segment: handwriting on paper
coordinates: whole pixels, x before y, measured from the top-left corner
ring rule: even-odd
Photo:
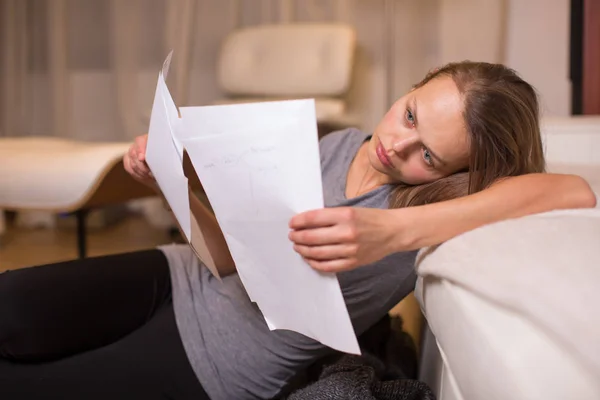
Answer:
[[[278,150],[277,145],[270,145],[266,146],[251,146],[249,150],[241,151],[243,152],[233,153],[225,152],[209,162],[207,162],[202,165],[204,169],[214,168],[221,165],[226,166],[235,166],[244,161],[249,168],[255,166],[248,161],[253,157],[251,156],[259,156],[255,160],[259,162],[270,161],[270,159],[265,160],[263,155],[275,152]],[[259,168],[272,169],[276,169],[277,165],[273,163],[270,165],[265,165],[259,166]]]

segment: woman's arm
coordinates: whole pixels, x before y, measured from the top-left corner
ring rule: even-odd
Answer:
[[[595,207],[596,199],[587,182],[580,176],[552,174],[531,174],[521,176],[506,178],[496,183],[487,189],[472,195],[448,201],[413,208],[409,217],[414,227],[410,236],[403,238],[396,237],[396,247],[403,248],[417,249],[441,243],[463,233],[484,225],[508,219],[560,209],[570,209]]]
[[[505,178],[484,191],[458,199],[421,206],[389,210],[380,210],[361,208],[333,208],[309,211],[298,215],[291,220],[290,227],[294,230],[289,234],[297,250],[314,268],[326,271],[338,271],[350,269],[373,262],[395,252],[414,250],[441,243],[463,233],[484,225],[507,219],[559,209],[595,207],[596,199],[587,182],[578,176],[551,174],[531,174],[517,177]]]

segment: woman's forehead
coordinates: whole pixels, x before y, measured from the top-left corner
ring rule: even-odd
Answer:
[[[425,85],[411,92],[415,99],[419,115],[419,122],[424,128],[430,128],[438,130],[464,126],[463,111],[464,106],[463,97],[451,77],[441,77],[432,80]]]
[[[448,77],[441,77],[432,80],[425,85],[411,92],[409,96],[414,97],[408,101],[413,103],[416,110],[418,125],[418,130],[423,142],[434,150],[442,159],[462,161],[468,153],[468,137],[463,114],[464,108],[463,98],[452,78]]]

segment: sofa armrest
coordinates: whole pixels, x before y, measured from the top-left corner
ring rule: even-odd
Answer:
[[[429,249],[420,253],[417,266],[419,276],[416,294],[435,339],[439,357],[422,370],[422,376],[436,381],[427,383],[433,388],[438,387],[438,399],[562,399],[566,398],[595,399],[600,397],[600,315],[597,311],[600,295],[597,289],[600,283],[600,209],[551,212],[489,225],[464,234],[434,249]]]

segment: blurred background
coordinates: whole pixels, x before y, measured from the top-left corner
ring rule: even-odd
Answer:
[[[232,33],[265,25],[330,24],[349,26],[354,37],[348,82],[329,95],[329,111],[322,120],[325,131],[352,125],[371,131],[394,100],[401,96],[429,70],[444,63],[466,59],[505,63],[538,88],[545,117],[600,112],[599,85],[585,84],[599,78],[593,69],[600,70],[598,50],[588,50],[588,75],[584,75],[584,48],[600,47],[598,38],[590,42],[589,35],[596,35],[600,11],[597,0],[549,0],[0,0],[0,86],[0,138],[46,137],[95,143],[125,143],[147,131],[158,71],[171,48],[175,54],[167,82],[178,106],[223,103],[236,96],[223,71],[237,68],[224,62],[245,63],[244,58],[223,58],[224,44]],[[77,211],[72,207],[54,207],[50,213],[37,206],[20,209],[0,203],[0,207],[10,212],[0,224],[0,269],[75,257],[75,222],[60,222]],[[172,223],[160,202],[144,200],[128,207],[142,215],[122,218],[118,212],[97,217],[96,223],[88,221],[90,255],[147,247],[173,239],[167,232]],[[272,98],[293,97],[289,94],[268,93]],[[256,52],[266,51],[270,38]],[[28,163],[20,156],[16,166]],[[586,87],[593,88],[591,94],[584,92]],[[583,27],[595,26],[591,32]],[[82,167],[73,163],[72,170]],[[302,97],[313,97],[303,91]],[[324,96],[316,90],[315,97]]]
[[[349,24],[356,30],[357,48],[352,90],[347,94],[350,108],[357,114],[363,129],[372,129],[392,101],[403,94],[430,69],[446,62],[467,59],[505,63],[516,69],[539,90],[547,113],[567,115],[570,111],[569,50],[570,0],[197,0],[1,0],[2,22],[2,135],[51,135],[90,140],[113,140],[130,139],[147,129],[157,72],[170,49],[175,50],[170,86],[178,105],[206,105],[225,96],[217,80],[217,62],[224,38],[234,30],[264,24],[319,22]]]

